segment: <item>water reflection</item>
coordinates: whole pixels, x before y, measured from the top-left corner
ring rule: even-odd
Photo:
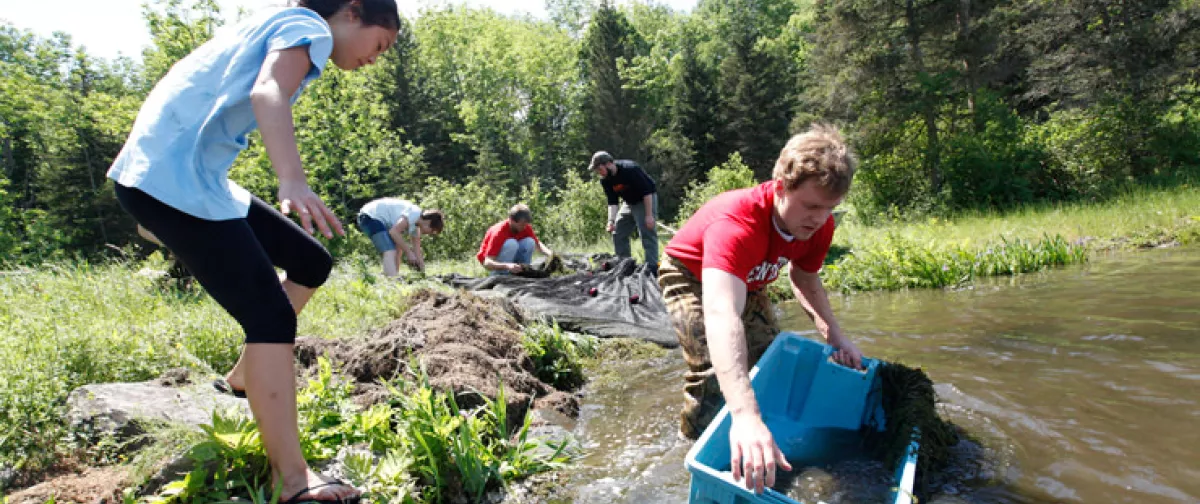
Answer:
[[[1200,502],[1200,256],[1200,249],[1152,251],[1096,260],[1088,266],[1017,278],[995,280],[957,291],[922,291],[835,296],[834,308],[842,324],[867,354],[923,367],[936,383],[944,415],[979,439],[982,445],[963,444],[936,502]],[[677,352],[648,362],[612,362],[622,379],[592,384],[576,432],[589,452],[574,473],[573,502],[686,503],[689,477],[681,464],[690,445],[675,435],[683,364]],[[783,305],[785,328],[807,329],[812,326],[795,305]]]

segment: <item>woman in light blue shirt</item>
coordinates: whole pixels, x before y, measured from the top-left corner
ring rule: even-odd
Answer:
[[[284,503],[317,502],[358,502],[359,490],[309,470],[299,445],[293,355],[297,315],[328,275],[333,264],[330,254],[311,236],[314,224],[326,237],[345,233],[340,223],[308,185],[296,144],[291,106],[308,83],[320,75],[328,61],[347,71],[370,64],[395,41],[401,21],[394,0],[297,0],[294,8],[271,10],[218,35],[175,64],[151,92],[141,108],[128,139],[109,171],[120,205],[179,258],[211,296],[239,322],[247,337],[241,359],[217,387],[249,400],[272,467],[272,486],[281,486]],[[228,179],[228,170],[257,126],[279,181],[281,213]],[[300,217],[301,227],[284,216],[294,212]],[[275,265],[286,271],[282,283],[276,275]]]

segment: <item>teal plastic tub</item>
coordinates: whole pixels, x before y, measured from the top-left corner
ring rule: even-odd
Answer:
[[[794,332],[784,332],[779,335],[750,373],[751,381],[764,421],[789,462],[795,467],[818,465],[863,455],[851,452],[861,449],[860,437],[865,428],[881,430],[886,426],[876,371],[880,362],[865,357],[863,370],[854,370],[831,361],[834,348]],[[731,418],[727,407],[723,407],[689,452],[685,464],[691,475],[689,504],[818,504],[800,503],[773,489],[756,494],[731,478],[729,434]],[[918,446],[915,435],[906,458],[895,471],[893,490],[888,502],[892,504],[912,504]]]

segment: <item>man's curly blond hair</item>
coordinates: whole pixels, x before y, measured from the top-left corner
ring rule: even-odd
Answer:
[[[774,168],[773,178],[783,183],[786,190],[794,190],[809,179],[815,179],[818,185],[835,195],[842,196],[848,192],[857,166],[857,158],[835,126],[823,123],[818,123],[811,126],[808,131],[793,136],[782,150]]]

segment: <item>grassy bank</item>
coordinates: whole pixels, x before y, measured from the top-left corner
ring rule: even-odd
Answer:
[[[955,287],[982,277],[1031,273],[1054,267],[1081,263],[1098,253],[1163,245],[1200,243],[1200,190],[1187,184],[1168,189],[1134,189],[1103,203],[1087,202],[1031,206],[1007,213],[969,213],[950,218],[909,218],[894,216],[881,225],[864,225],[850,213],[841,221],[823,273],[827,285],[832,290],[857,291]],[[431,264],[431,274],[456,272],[473,275],[487,274],[474,259]],[[580,253],[612,252],[611,242],[605,238],[587,247],[551,246],[556,250]],[[785,278],[771,287],[775,296],[781,299],[792,297]],[[635,239],[631,248],[636,259],[642,260],[641,246]],[[660,233],[663,248],[671,235]]]
[[[839,228],[823,275],[829,288],[847,291],[957,286],[979,277],[1036,272],[1047,268],[1083,262],[1096,253],[1173,244],[1186,245],[1200,243],[1200,192],[1186,184],[1167,190],[1137,189],[1103,203],[1080,203],[1034,206],[1003,214],[968,214],[949,219],[932,218],[912,220],[896,217],[888,225],[862,226],[851,215]],[[775,292],[782,297],[792,296],[785,282],[775,286]]]
[[[1004,238],[1013,239],[1038,240],[1044,235],[1058,235],[1070,241],[1086,243],[1092,250],[1106,250],[1152,246],[1173,241],[1188,244],[1200,241],[1200,187],[1184,184],[1170,189],[1134,189],[1105,202],[1095,203],[1082,202],[1051,205],[1037,205],[1002,214],[990,213],[963,214],[951,219],[934,218],[911,221],[899,216],[893,219],[891,224],[871,227],[859,225],[852,219],[848,219],[835,238],[835,244],[855,248],[873,248],[892,235],[918,242],[950,243],[974,246]]]
[[[83,264],[50,266],[42,269],[13,272],[0,277],[0,385],[0,424],[6,431],[0,438],[0,464],[34,472],[60,458],[65,397],[71,390],[89,383],[148,380],[173,367],[186,367],[205,373],[225,372],[235,363],[243,338],[237,323],[197,287],[182,289],[162,287],[149,272],[168,267],[157,255],[145,263]],[[359,273],[360,265],[342,264],[299,319],[299,334],[327,338],[359,335],[401,314],[404,296],[417,286],[384,281]]]
[[[26,483],[36,481],[37,474],[71,460],[86,463],[113,460],[105,448],[74,442],[65,420],[67,394],[78,387],[92,383],[145,381],[175,367],[188,367],[203,376],[223,373],[234,364],[244,338],[235,321],[197,286],[185,287],[155,279],[168,265],[158,255],[142,263],[80,264],[10,272],[0,276],[0,435],[0,467],[16,469]],[[363,409],[350,404],[348,388],[327,370],[300,394],[302,434],[306,454],[326,459],[348,444],[367,444],[375,454],[348,462],[362,486],[398,502],[433,502],[461,490],[472,494],[561,463],[561,457],[541,448],[534,454],[535,442],[505,432],[504,407],[461,413],[449,395],[435,392],[416,375],[392,381],[390,407]],[[374,274],[377,264],[371,259],[343,260],[300,317],[299,335],[326,338],[359,338],[403,314],[409,293],[426,288],[447,289],[432,280],[391,281]],[[200,438],[177,432],[161,442],[177,447],[191,446],[206,465],[231,469],[223,480],[210,470],[177,483],[175,501],[204,502],[239,495],[261,483],[264,468],[256,429],[248,419],[221,418]],[[539,375],[555,385],[582,383],[581,360],[592,353],[590,339],[569,338],[554,326],[536,323],[527,326],[523,342]],[[455,268],[454,264],[443,264],[434,269]]]

